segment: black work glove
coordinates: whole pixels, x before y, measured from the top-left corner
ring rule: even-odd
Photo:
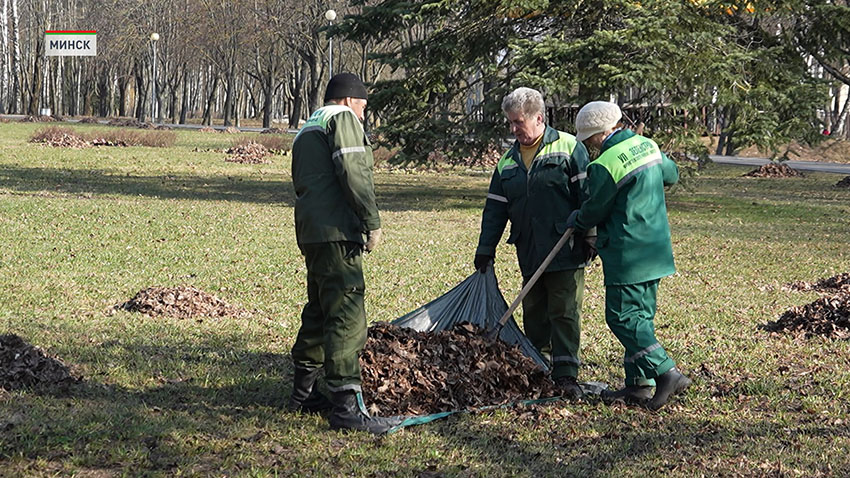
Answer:
[[[480,254],[476,254],[474,258],[474,263],[475,269],[482,273],[485,273],[491,261],[495,258],[492,256]]]
[[[598,254],[596,247],[596,235],[591,236],[585,236],[582,242],[583,251],[585,260],[589,265],[592,261],[596,258]]]

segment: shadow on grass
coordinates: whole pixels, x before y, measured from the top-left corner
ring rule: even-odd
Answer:
[[[45,196],[52,193],[78,195],[88,199],[90,195],[111,195],[142,196],[152,198],[242,202],[264,204],[278,204],[294,208],[295,195],[291,180],[280,180],[281,174],[269,174],[267,179],[260,179],[238,175],[217,175],[195,176],[169,174],[156,176],[133,175],[115,170],[49,168],[14,166],[0,166],[0,184],[6,189],[21,193]],[[484,189],[469,188],[470,179],[436,175],[420,182],[419,177],[406,179],[392,179],[385,181],[380,176],[376,181],[377,200],[381,211],[433,210],[483,207]]]
[[[122,385],[98,383],[93,377],[62,390],[51,391],[29,391],[11,400],[0,400],[0,460],[17,457],[63,463],[73,460],[77,466],[124,470],[134,476],[180,468],[188,471],[203,461],[203,467],[193,471],[202,475],[215,472],[243,448],[266,447],[257,443],[269,434],[261,431],[266,425],[274,429],[310,429],[304,418],[283,409],[292,387],[289,377],[292,367],[289,355],[254,352],[205,345],[191,350],[173,346],[131,345],[109,345],[106,360],[121,360],[121,364],[140,364],[139,357],[151,357],[132,372],[142,377],[154,375],[158,365],[179,363],[202,364],[194,371],[215,370],[216,382],[230,385],[207,385],[203,376],[175,379],[157,378],[161,384],[150,388],[134,389]]]
[[[445,423],[438,426],[437,430],[453,448],[462,447],[500,471],[500,476],[569,477],[596,478],[618,476],[645,476],[658,471],[670,472],[677,476],[786,476],[782,472],[788,468],[807,471],[813,476],[845,476],[850,469],[850,461],[845,454],[838,452],[828,462],[812,457],[805,445],[813,440],[830,441],[832,450],[839,450],[850,436],[850,430],[842,425],[828,426],[816,423],[788,423],[740,418],[728,424],[709,418],[698,418],[676,412],[665,416],[661,422],[637,418],[628,423],[620,417],[593,418],[576,424],[577,432],[571,435],[555,427],[555,418],[547,423],[522,424],[508,428],[497,420],[485,420],[483,424]],[[516,437],[529,434],[525,427],[544,429],[545,442],[536,442]],[[780,461],[776,454],[787,447],[797,452],[785,451]]]

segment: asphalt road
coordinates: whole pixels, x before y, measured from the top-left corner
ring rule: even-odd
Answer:
[[[790,160],[785,162],[791,168],[802,171],[807,171],[831,173],[850,175],[850,164]],[[722,164],[729,164],[745,166],[760,166],[771,161],[766,158],[755,158],[730,156],[709,155],[714,162]]]

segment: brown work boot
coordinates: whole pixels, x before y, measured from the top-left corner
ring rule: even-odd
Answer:
[[[665,405],[671,396],[685,390],[692,382],[689,378],[684,375],[674,367],[674,368],[655,378],[656,384],[656,390],[654,395],[646,405],[649,410],[656,411]]]
[[[582,399],[583,393],[575,377],[569,376],[562,376],[554,379],[555,386],[560,389],[563,397],[572,400]]]
[[[642,405],[649,401],[653,395],[651,386],[646,386],[631,385],[615,391],[604,390],[599,394],[605,404],[609,405],[616,402],[621,402],[632,405]]]

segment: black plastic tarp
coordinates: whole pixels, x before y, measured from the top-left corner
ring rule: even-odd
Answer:
[[[493,267],[488,267],[486,273],[475,272],[451,290],[423,306],[393,321],[392,324],[422,332],[430,332],[451,329],[455,324],[467,322],[489,331],[497,326],[499,320],[509,307],[500,291]],[[520,330],[512,315],[499,333],[499,338],[509,344],[518,346],[524,354],[531,358],[545,370],[549,371],[549,364]]]

